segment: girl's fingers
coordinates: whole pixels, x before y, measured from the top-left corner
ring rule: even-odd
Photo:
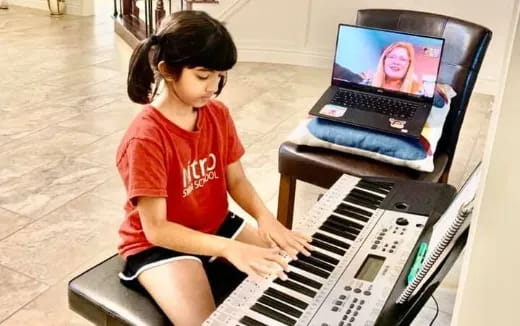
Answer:
[[[300,239],[301,239],[307,242],[312,242],[312,237],[308,235],[299,232],[293,231],[291,231],[293,235]]]
[[[309,242],[304,239],[300,238],[295,238],[295,239],[297,242],[308,250],[310,251],[314,250],[314,246],[312,246]]]
[[[250,267],[248,267],[243,270],[244,274],[245,273],[254,281],[258,283],[261,281],[262,281],[263,277],[257,272],[252,268]]]
[[[264,263],[255,263],[251,264],[251,267],[257,272],[264,277],[270,275],[268,274],[273,274],[277,272],[281,268],[276,268],[277,265],[273,263],[267,261]]]
[[[295,240],[291,240],[290,243],[292,248],[293,248],[299,252],[303,253],[304,255],[308,256],[312,255],[310,253],[302,244]]]
[[[276,241],[279,248],[287,253],[293,260],[297,260],[297,256],[298,252],[293,246],[291,246],[288,240],[281,238],[284,240],[280,240]]]
[[[280,255],[281,254],[281,250],[280,247],[276,246],[274,247],[272,247],[268,249],[270,254]]]
[[[297,232],[289,231],[288,232],[284,232],[285,234],[278,235],[278,237],[268,236],[278,247],[286,252],[292,259],[297,260],[297,255],[300,251],[303,255],[310,256],[310,251],[314,250],[313,246],[308,243],[313,239],[310,237]]]
[[[283,270],[288,271],[289,269],[289,265],[281,255],[272,255],[266,258],[272,261],[273,261],[283,268]]]
[[[309,251],[313,251],[314,249],[314,247],[309,243],[311,242],[307,240],[310,238],[312,241],[312,238],[305,236],[303,234],[296,232],[292,232],[293,238],[296,241],[307,250]],[[303,251],[299,251],[302,252],[303,254]]]
[[[283,271],[279,271],[277,274],[280,279],[284,281],[285,281],[289,278],[288,277]]]
[[[265,237],[267,238],[267,242],[271,248],[277,248],[278,246],[276,242],[268,235]]]
[[[286,248],[282,248],[289,256],[292,260],[298,260],[297,256],[298,252],[295,248],[288,246],[284,247]]]
[[[306,249],[310,251],[314,251],[315,249],[316,248],[309,243],[308,242],[304,242],[303,245]]]
[[[277,256],[280,258],[272,257],[274,262],[270,262],[265,264],[261,263],[257,263],[252,265],[252,269],[254,269],[259,276],[263,278],[275,274],[284,281],[288,279],[287,275],[284,272],[283,268],[285,269],[284,265],[286,266],[288,271],[288,266],[280,256]]]

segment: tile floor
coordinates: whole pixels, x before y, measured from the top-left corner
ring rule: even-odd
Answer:
[[[124,191],[114,166],[115,149],[126,127],[140,107],[131,103],[125,95],[126,66],[131,50],[114,34],[112,21],[106,16],[50,18],[46,12],[12,6],[8,11],[0,11],[0,118],[0,325],[88,325],[87,321],[67,309],[66,282],[73,276],[115,252],[118,226],[123,216]],[[326,69],[258,63],[239,63],[230,74],[229,82],[221,98],[230,108],[240,135],[247,150],[243,163],[252,182],[271,210],[276,211],[278,178],[277,167],[277,148],[328,84],[330,72]],[[449,183],[459,186],[482,155],[490,113],[492,97],[474,93],[462,132]],[[455,267],[437,293],[441,312],[435,325],[449,325],[454,301],[459,267]],[[298,184],[296,218],[307,210],[324,190],[305,184]],[[428,325],[434,311],[429,303],[414,322],[415,326]]]

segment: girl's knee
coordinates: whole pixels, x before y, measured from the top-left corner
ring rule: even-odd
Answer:
[[[200,325],[215,309],[215,305],[209,282],[202,264],[200,260],[188,259],[180,259],[154,267],[141,273],[138,279],[141,284],[148,292],[172,322],[175,325]]]

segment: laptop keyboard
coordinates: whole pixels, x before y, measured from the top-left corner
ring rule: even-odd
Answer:
[[[379,113],[390,117],[402,119],[409,119],[413,117],[417,109],[420,105],[415,103],[386,97],[363,93],[354,92],[338,89],[331,102],[331,104],[347,107],[353,107],[357,109]]]

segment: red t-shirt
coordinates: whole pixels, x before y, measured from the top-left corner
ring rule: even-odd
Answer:
[[[206,106],[199,108],[196,130],[192,132],[182,129],[169,120],[151,105],[147,105],[136,117],[126,132],[118,149],[116,160],[116,164],[127,191],[127,200],[125,207],[126,217],[119,230],[119,234],[122,240],[119,246],[119,253],[124,258],[154,246],[146,240],[135,201],[138,196],[165,197],[167,202],[167,219],[202,232],[214,234],[223,222],[228,212],[227,191],[225,169],[227,165],[236,161],[243,155],[244,149],[238,137],[228,110],[221,102],[210,101]]]

